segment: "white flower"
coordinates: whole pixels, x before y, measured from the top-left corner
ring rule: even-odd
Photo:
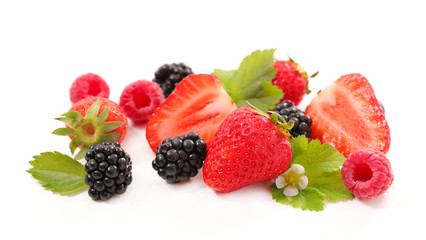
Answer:
[[[308,183],[308,179],[307,176],[303,175],[305,171],[304,167],[298,164],[292,164],[290,168],[283,174],[281,175],[276,178],[275,183],[278,189],[284,189],[283,191],[284,195],[289,196],[294,196],[298,195],[299,191],[299,190],[303,190],[307,187]]]

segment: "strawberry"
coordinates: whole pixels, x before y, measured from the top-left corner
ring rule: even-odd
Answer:
[[[278,125],[269,118],[253,109],[248,107],[242,107],[229,114],[219,127],[214,137],[206,157],[203,168],[203,174],[204,182],[211,188],[219,192],[231,192],[239,189],[245,186],[275,178],[286,171],[290,163],[292,154],[289,141],[287,137],[282,131],[289,131],[282,127],[284,124]]]
[[[80,147],[81,151],[75,156],[75,159],[80,159],[84,157],[85,153],[92,144],[114,141],[121,143],[127,133],[128,125],[127,116],[118,104],[106,98],[91,96],[83,99],[73,104],[69,112],[56,119],[65,123],[67,127],[56,129],[53,134],[71,137],[70,149],[73,154],[76,148]]]
[[[284,97],[279,101],[282,102],[285,100],[291,100],[297,106],[302,100],[305,94],[309,94],[311,92],[308,88],[308,75],[299,64],[295,62],[290,58],[288,61],[274,61],[273,67],[277,70],[275,77],[272,81],[273,84],[281,89],[284,93]],[[317,73],[316,73],[309,77],[314,78]]]
[[[165,138],[169,137],[178,136],[192,131],[197,132],[199,136],[203,138],[207,145],[209,145],[218,127],[228,114],[236,108],[234,103],[225,90],[216,76],[205,74],[191,75],[186,77],[178,84],[173,92],[169,96],[154,112],[151,116],[146,126],[146,137],[151,149],[155,152],[157,147]]]
[[[310,137],[314,139],[318,139],[323,143],[330,143],[346,157],[353,151],[363,149],[369,149],[387,153],[390,146],[390,129],[385,118],[385,114],[378,101],[375,95],[372,87],[366,78],[360,74],[355,73],[342,76],[312,99],[305,111],[307,115],[311,116],[313,122],[311,127],[312,131]]]

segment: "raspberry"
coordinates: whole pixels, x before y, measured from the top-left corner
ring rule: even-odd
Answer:
[[[171,137],[164,139],[162,143],[158,146],[155,159],[152,162],[153,168],[157,171],[158,175],[170,183],[176,183],[188,181],[192,177],[196,176],[198,173],[198,169],[202,168],[207,152],[206,144],[202,138],[193,132],[189,132],[186,136],[185,134],[175,137]]]
[[[384,154],[380,152],[367,149],[353,151],[344,163],[341,170],[342,177],[345,185],[355,196],[361,199],[372,199],[384,193],[392,184],[394,177],[390,162]]]
[[[304,135],[309,138],[311,131],[312,119],[301,110],[295,106],[295,104],[290,100],[285,100],[281,103],[277,104],[274,110],[276,112],[284,118],[287,122],[289,121],[293,121],[294,123],[293,127],[289,130],[290,134],[294,137],[298,137],[300,135]]]
[[[86,185],[89,185],[88,195],[94,200],[106,200],[110,198],[115,194],[121,194],[125,192],[128,186],[132,181],[132,162],[129,155],[125,152],[123,150],[118,142],[115,141],[110,143],[106,142],[102,142],[101,144],[94,144],[90,146],[85,156],[86,161],[85,168],[87,174],[85,178]]]
[[[145,80],[139,80],[132,83],[125,87],[121,95],[119,104],[126,113],[128,117],[132,120],[136,122],[140,122],[147,121],[156,108],[164,101],[164,96],[162,91],[157,83]]]
[[[80,100],[90,96],[109,98],[110,90],[108,85],[104,79],[97,75],[92,73],[88,73],[81,76],[76,79],[72,84],[70,91],[70,99],[72,103],[74,103]]]
[[[167,98],[173,91],[178,83],[184,78],[189,75],[193,73],[191,68],[182,63],[176,64],[177,63],[174,63],[170,64],[165,64],[160,67],[155,73],[155,78],[152,80],[157,83],[158,83],[163,91],[165,98]]]

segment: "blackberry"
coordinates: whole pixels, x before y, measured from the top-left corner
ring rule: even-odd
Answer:
[[[85,178],[86,185],[89,185],[88,195],[94,200],[106,200],[110,198],[115,194],[121,194],[125,192],[128,186],[132,181],[132,162],[130,156],[123,150],[118,142],[114,141],[115,142],[103,142],[99,144],[94,144],[90,146],[85,156],[86,161],[85,168],[87,174]]]
[[[191,68],[182,63],[173,63],[171,64],[165,64],[160,67],[155,73],[155,78],[152,80],[157,83],[163,91],[164,95],[166,99],[173,91],[178,83],[184,78],[189,75],[193,73]]]
[[[281,103],[276,105],[274,111],[276,112],[284,118],[287,122],[291,121],[295,122],[293,128],[289,130],[290,134],[294,137],[298,137],[300,135],[304,135],[309,138],[311,131],[312,119],[301,110],[295,106],[293,102],[289,100],[285,100]]]
[[[189,132],[186,136],[185,134],[175,137],[171,137],[164,139],[162,143],[157,147],[156,156],[152,163],[153,168],[157,171],[158,175],[170,183],[176,183],[188,181],[192,177],[196,176],[198,174],[198,170],[202,167],[206,156],[207,150],[206,144],[202,138],[193,132]]]

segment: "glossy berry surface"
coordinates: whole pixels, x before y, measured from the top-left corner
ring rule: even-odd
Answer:
[[[128,186],[132,181],[132,162],[130,156],[123,150],[118,142],[102,142],[104,143],[91,145],[85,156],[86,161],[85,168],[87,174],[85,178],[86,185],[89,185],[88,195],[94,200],[106,200],[117,194],[121,194],[125,192]]]
[[[286,122],[292,121],[294,123],[293,127],[292,127],[289,132],[293,137],[297,137],[300,135],[304,135],[309,138],[311,131],[312,119],[307,115],[300,109],[296,107],[294,103],[290,100],[285,100],[281,103],[277,104],[274,110],[276,112],[283,117]]]
[[[275,178],[286,171],[290,163],[292,154],[291,153],[290,144],[287,138],[270,119],[255,113],[252,108],[242,107],[230,113],[220,126],[209,148],[203,168],[203,176],[205,184],[217,192],[231,192],[252,184]]]
[[[323,143],[329,143],[342,153],[346,158],[352,151],[363,149],[370,149],[382,152],[387,153],[390,147],[391,138],[390,135],[390,129],[386,120],[384,112],[378,101],[371,85],[365,77],[357,73],[342,76],[316,95],[307,107],[305,113],[312,118],[312,128],[311,138],[320,140]]]
[[[177,86],[174,92],[154,111],[146,125],[146,138],[153,152],[156,152],[157,148],[165,138],[172,136],[178,136],[193,131],[203,138],[208,147],[217,129],[226,116],[236,108],[234,103],[216,76],[207,74],[192,74],[181,81]]]
[[[351,153],[343,164],[341,171],[342,176],[345,186],[357,197],[361,199],[371,199],[382,195],[391,185],[394,179],[394,177],[390,162],[383,153],[366,149],[358,150]]]
[[[193,74],[192,69],[186,65],[182,63],[173,63],[171,64],[165,64],[160,67],[159,68],[155,73],[155,78],[152,80],[157,83],[163,91],[165,98],[167,98],[173,91],[179,82],[184,78],[189,75]]]
[[[193,132],[188,132],[190,133],[174,137],[170,137],[163,140],[162,144],[158,146],[155,159],[152,161],[152,165],[160,177],[170,183],[176,183],[188,181],[192,177],[196,176],[198,174],[198,170],[202,167],[206,156],[207,150],[206,144],[203,139]]]
[[[96,97],[101,97],[108,98],[110,93],[110,89],[108,85],[104,79],[98,75],[91,73],[86,74],[82,75],[73,81],[70,90],[70,99],[72,103],[74,103],[87,97],[93,96]]]
[[[122,92],[120,98],[119,104],[126,113],[128,118],[136,122],[142,122],[147,121],[156,108],[164,101],[164,96],[162,91],[157,83],[151,81],[143,80],[138,80],[126,86]]]
[[[90,107],[99,99],[100,103],[99,115],[105,108],[109,109],[108,117],[103,121],[108,122],[122,122],[123,124],[117,128],[106,133],[117,133],[121,135],[117,140],[120,144],[124,139],[128,130],[128,118],[126,114],[122,108],[115,102],[109,99],[100,97],[87,97],[73,104],[69,111],[76,111],[80,113],[84,117],[85,117]],[[84,124],[79,127],[83,130],[80,131],[83,138],[90,139],[94,137],[92,136],[97,134],[97,131],[92,131],[94,125],[100,124],[96,122],[93,122],[89,124]]]
[[[303,70],[302,72],[297,68],[298,64],[291,61],[275,61],[273,65],[277,72],[275,77],[271,82],[278,87],[283,91],[284,95],[280,102],[281,102],[287,99],[292,101],[297,106],[302,100],[307,91],[307,76],[303,76]]]

